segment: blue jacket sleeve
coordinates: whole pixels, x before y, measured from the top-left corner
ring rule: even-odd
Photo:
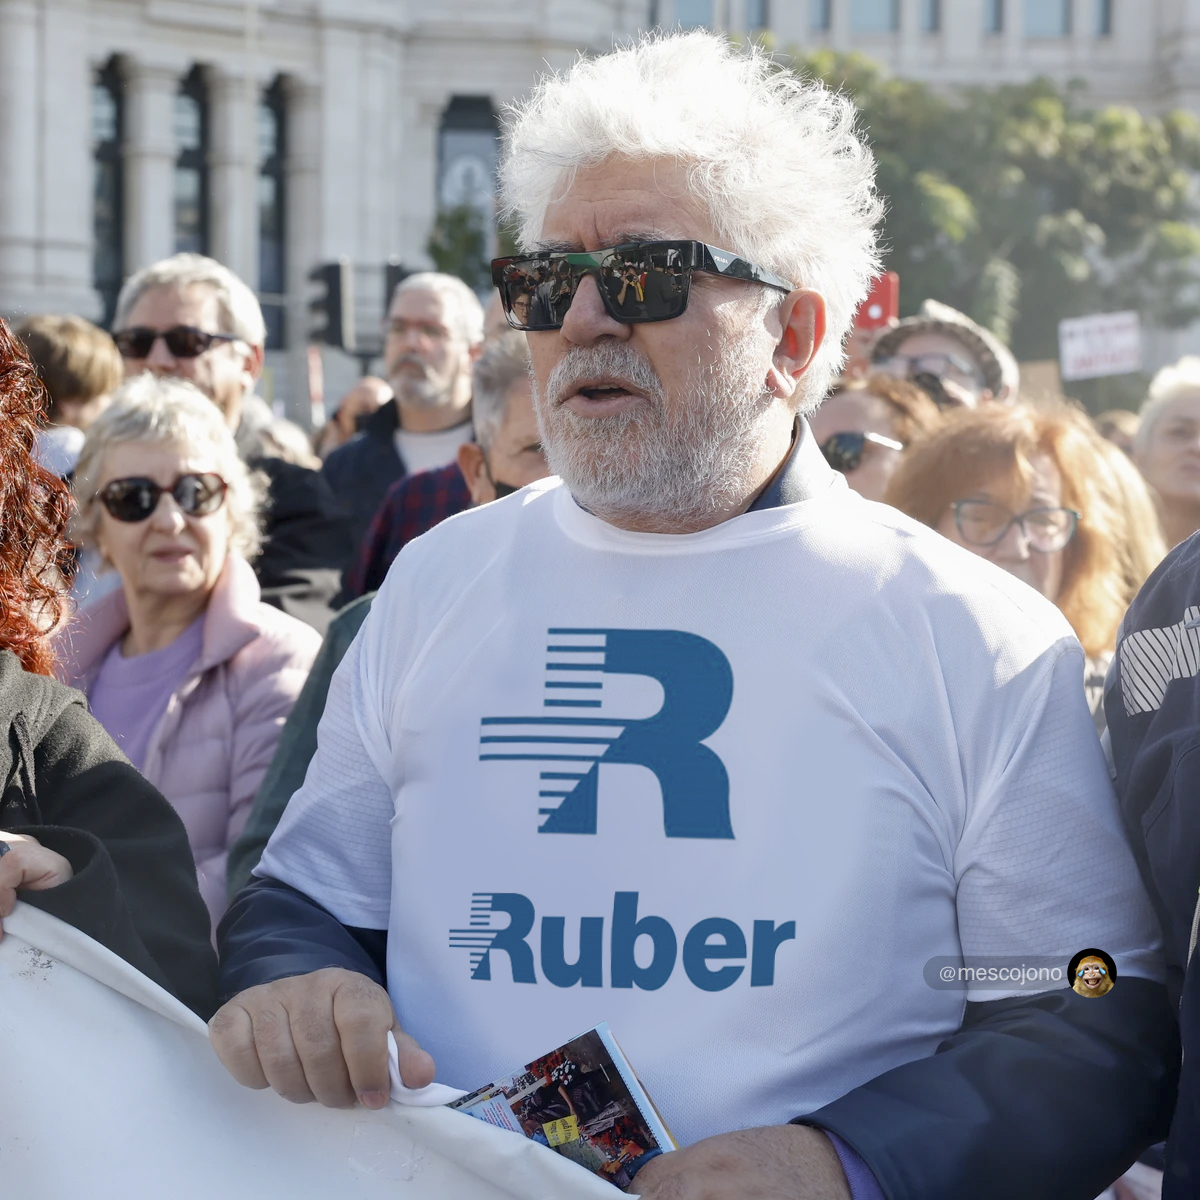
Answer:
[[[863,1158],[889,1200],[1008,1200],[1015,1195],[1055,1196],[1056,1200],[1091,1200],[1127,1169],[1141,1151],[1165,1136],[1174,1101],[1178,1047],[1176,1027],[1162,985],[1127,976],[1103,998],[1089,999],[1067,990],[1033,996],[968,1004],[962,1027],[931,1056],[899,1066],[796,1122],[818,1126],[838,1135]]]
[[[337,918],[301,892],[276,880],[258,879],[239,892],[220,923],[217,933],[220,958],[219,997],[221,1004],[247,988],[330,967],[338,967],[364,974],[386,988],[387,931],[343,926]]]

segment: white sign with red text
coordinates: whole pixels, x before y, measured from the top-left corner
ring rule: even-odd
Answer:
[[[1061,379],[1067,382],[1138,372],[1143,364],[1139,314],[1135,310],[1065,319],[1059,322],[1059,336]]]

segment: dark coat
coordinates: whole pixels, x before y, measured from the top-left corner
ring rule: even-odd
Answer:
[[[383,405],[364,421],[360,432],[330,454],[323,465],[322,474],[338,499],[350,512],[352,547],[357,548],[390,486],[406,475],[406,467],[396,450],[394,435],[399,427],[399,404],[393,399]]]
[[[264,543],[262,551],[252,564],[261,588],[264,601],[301,620],[324,634],[334,611],[331,604],[340,589],[342,572],[351,560],[359,542],[351,516],[320,472],[273,457],[254,458],[249,465],[267,476],[268,494],[264,512]]]
[[[193,860],[183,823],[163,796],[134,769],[99,723],[88,712],[83,694],[48,678],[26,672],[12,653],[1,651],[0,664],[0,829],[33,837],[71,862],[74,878],[50,890],[20,892],[20,900],[74,925],[166,989],[206,1020],[215,1009],[216,959],[210,942],[208,913],[199,892]]]
[[[1162,924],[1172,999],[1178,999],[1184,1059],[1177,1103],[1167,1150],[1163,1200],[1180,1200],[1197,1195],[1200,1182],[1200,956],[1191,951],[1200,877],[1200,606],[1200,534],[1177,546],[1151,575],[1125,616],[1104,698],[1118,795],[1137,859]]]

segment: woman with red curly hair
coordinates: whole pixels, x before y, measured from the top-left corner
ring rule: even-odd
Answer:
[[[83,696],[49,677],[52,660],[49,638],[65,617],[67,547],[62,537],[71,504],[64,484],[35,463],[32,452],[45,407],[45,392],[27,355],[0,320],[0,920],[9,915],[18,899],[71,923],[129,962],[206,1018],[215,1006],[215,961],[209,940],[209,917],[199,893],[185,829],[169,804],[128,762],[88,710]]]

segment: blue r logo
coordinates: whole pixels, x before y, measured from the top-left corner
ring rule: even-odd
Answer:
[[[602,690],[604,675],[643,675],[659,681],[665,697],[658,713],[643,719],[567,716],[483,719],[481,760],[536,760],[556,765],[541,774],[542,781],[564,790],[542,790],[541,797],[561,799],[557,807],[542,809],[547,818],[539,832],[594,834],[597,828],[599,769],[601,762],[641,765],[655,773],[662,791],[664,828],[667,837],[733,838],[729,808],[729,778],[722,760],[703,741],[721,727],[732,702],[733,678],[729,660],[715,644],[694,634],[672,630],[550,629],[550,638],[569,638],[572,644],[551,644],[551,654],[572,656],[548,662],[548,672],[562,672],[545,685],[558,691],[544,702],[546,708],[602,708],[602,702],[594,693]],[[490,733],[495,726],[533,728],[529,734]]]

